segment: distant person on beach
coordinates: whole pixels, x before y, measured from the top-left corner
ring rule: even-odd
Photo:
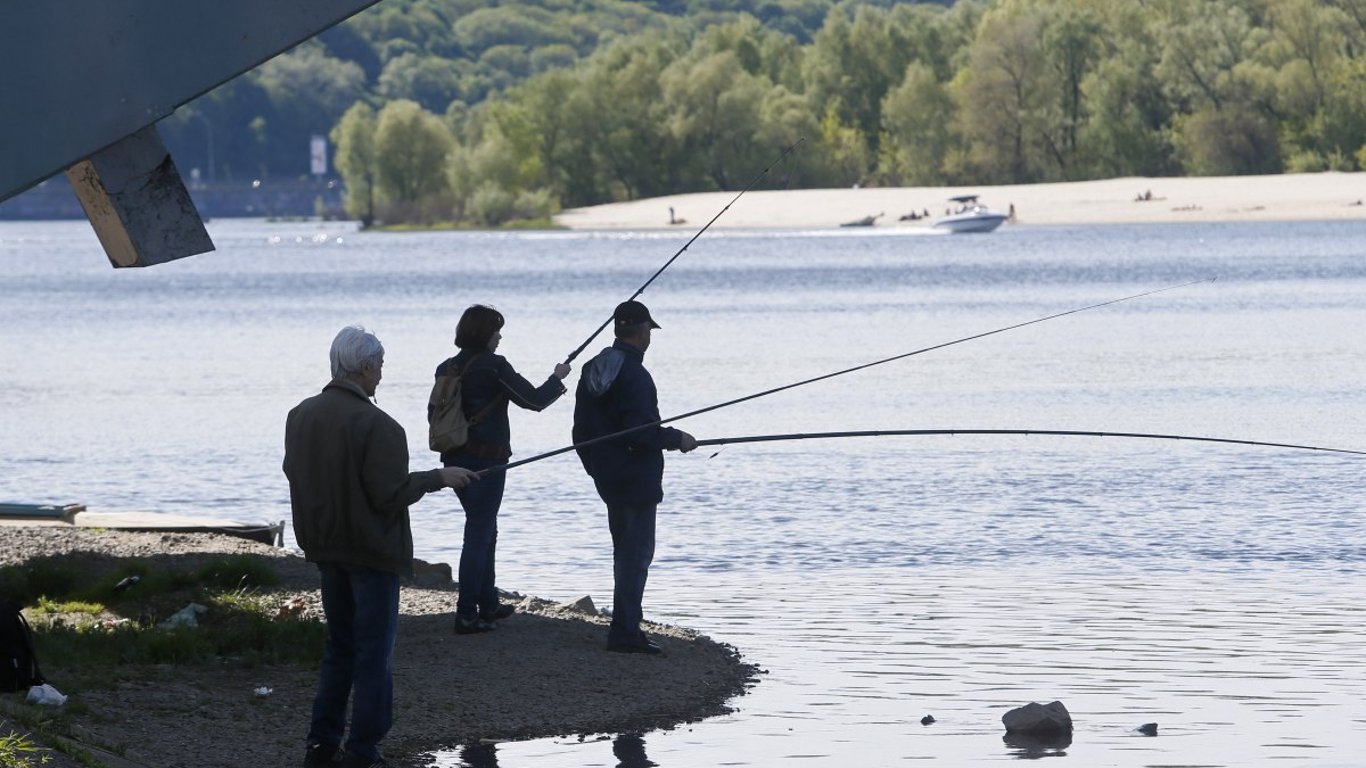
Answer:
[[[506,463],[511,454],[508,403],[537,412],[554,403],[567,391],[562,382],[572,368],[561,362],[539,387],[522,377],[504,357],[496,354],[505,320],[502,314],[491,307],[476,304],[467,308],[457,324],[454,342],[461,352],[438,365],[434,374],[439,379],[453,367],[462,370],[462,408],[470,424],[467,443],[458,449],[440,454],[443,465],[462,467],[476,472]],[[454,628],[456,634],[474,634],[493,630],[495,621],[513,615],[515,608],[500,603],[495,580],[495,554],[497,538],[497,518],[505,488],[505,472],[497,472],[486,475],[480,483],[456,491],[466,516],[458,576],[459,587]]]
[[[635,427],[642,427],[628,434],[579,449],[578,454],[607,508],[609,527],[613,542],[614,570],[613,614],[607,640],[607,650],[615,652],[657,654],[662,650],[641,631],[643,594],[654,553],[657,505],[662,501],[663,450],[693,451],[697,444],[693,436],[680,430],[661,426],[656,387],[642,360],[650,344],[652,331],[659,328],[642,302],[628,301],[618,305],[613,314],[615,343],[584,365],[576,393],[573,440],[577,444]]]
[[[386,768],[377,746],[392,726],[392,660],[397,631],[400,576],[412,574],[413,546],[408,507],[426,494],[447,487],[461,488],[478,479],[476,474],[458,466],[410,473],[406,433],[399,424],[370,401],[381,379],[384,350],[377,337],[355,325],[340,330],[330,348],[332,379],[320,393],[304,400],[287,414],[283,468],[288,479],[295,537],[307,560],[316,563],[321,577],[321,594],[328,635],[306,743],[305,765]],[[350,730],[347,736],[348,698],[351,702]]]

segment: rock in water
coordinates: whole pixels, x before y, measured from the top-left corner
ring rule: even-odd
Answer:
[[[1071,717],[1063,703],[1056,700],[1045,706],[1034,702],[1007,712],[1001,719],[1008,733],[1020,733],[1036,735],[1050,735],[1070,732],[1073,726]]]

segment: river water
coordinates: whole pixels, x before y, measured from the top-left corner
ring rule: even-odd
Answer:
[[[767,672],[730,715],[641,737],[544,739],[438,754],[439,766],[696,766],[982,764],[1048,756],[1084,766],[1366,765],[1366,549],[1361,480],[1365,456],[1167,441],[964,435],[750,444],[669,456],[657,558],[646,597],[647,617],[691,627],[733,645]],[[1194,280],[1205,282],[1012,330],[744,403],[677,424],[699,437],[857,429],[1054,429],[1170,433],[1366,449],[1366,224],[1344,222],[1007,228],[986,236],[935,236],[922,231],[707,232],[643,296],[662,326],[647,356],[666,416],[1079,307]],[[456,318],[470,302],[493,303],[508,317],[501,351],[529,378],[539,381],[692,233],[359,234],[347,225],[222,220],[209,225],[218,251],[143,271],[109,269],[87,223],[0,223],[0,389],[8,398],[0,431],[0,499],[259,520],[288,518],[287,490],[280,469],[284,413],[327,380],[327,347],[339,326],[359,321],[387,345],[379,405],[408,426],[415,469],[436,465],[424,446],[424,406],[433,366],[448,354]],[[513,470],[500,521],[500,586],[547,598],[611,600],[610,544],[600,503],[571,453]],[[1000,716],[1016,705],[1063,700],[1077,722],[1071,744],[1040,747],[1004,742]],[[456,562],[463,518],[444,493],[412,508],[419,558]],[[566,445],[573,407],[569,398],[540,414],[514,413],[514,448],[520,458]],[[1158,737],[1134,731],[1155,721]]]

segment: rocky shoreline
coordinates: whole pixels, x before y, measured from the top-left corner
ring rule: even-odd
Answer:
[[[652,626],[647,628],[665,650],[663,658],[605,652],[605,617],[587,605],[561,605],[518,595],[507,596],[519,611],[490,634],[456,636],[451,629],[455,590],[447,567],[428,568],[402,590],[398,646],[395,661],[395,725],[383,747],[395,765],[422,766],[432,752],[472,744],[560,735],[640,732],[695,721],[730,711],[728,703],[754,681],[758,670],[732,648],[680,627]],[[317,671],[297,666],[246,667],[229,661],[216,665],[166,665],[120,670],[121,683],[108,689],[70,690],[64,685],[61,659],[40,659],[51,684],[71,697],[67,705],[78,742],[116,753],[130,765],[161,766],[293,765],[301,758]],[[1,529],[0,565],[19,565],[42,558],[74,558],[93,576],[131,558],[182,568],[226,554],[267,558],[281,582],[268,595],[294,610],[320,615],[317,569],[294,553],[227,536],[210,534],[137,533],[44,527]]]

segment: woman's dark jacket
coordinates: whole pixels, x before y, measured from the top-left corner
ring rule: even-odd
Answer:
[[[445,375],[451,365],[465,366],[461,387],[462,409],[467,419],[479,418],[470,428],[466,445],[459,449],[441,454],[442,462],[448,466],[460,455],[474,455],[489,459],[506,460],[511,454],[508,409],[509,402],[531,411],[540,411],[556,401],[566,391],[562,383],[552,375],[540,387],[536,387],[515,371],[506,358],[486,350],[478,351],[462,350],[458,355],[443,362],[436,368],[435,379]]]
[[[656,387],[651,376],[643,365],[644,352],[619,340],[583,366],[576,394],[573,436],[574,444],[660,420]],[[663,450],[681,448],[682,434],[679,430],[655,425],[641,428],[623,436],[577,450],[586,471],[592,476],[599,495],[609,505],[656,505],[662,501]]]

